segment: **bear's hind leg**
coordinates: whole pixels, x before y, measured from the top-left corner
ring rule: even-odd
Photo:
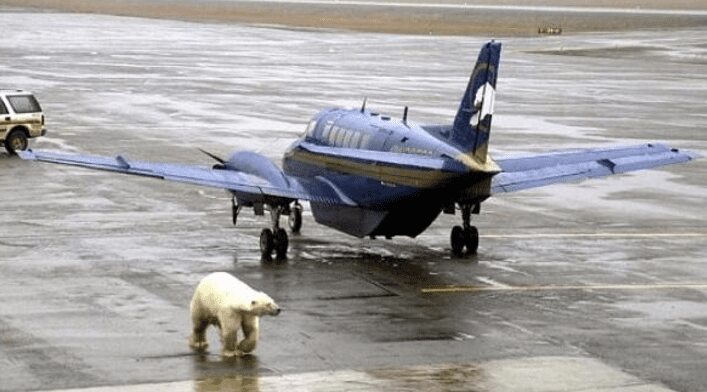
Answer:
[[[259,337],[259,316],[244,316],[241,324],[245,337],[238,345],[238,350],[244,353],[249,353],[255,350]]]

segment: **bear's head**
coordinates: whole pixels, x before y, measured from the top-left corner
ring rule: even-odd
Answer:
[[[258,292],[256,296],[252,299],[249,305],[249,312],[258,316],[267,315],[277,316],[280,312],[280,308],[271,297],[266,294],[262,292]]]

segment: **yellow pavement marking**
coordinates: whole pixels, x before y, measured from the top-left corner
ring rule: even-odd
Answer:
[[[615,233],[539,233],[517,234],[491,234],[481,235],[482,238],[658,238],[703,237],[707,237],[707,232],[663,233],[622,233],[619,232]]]
[[[425,294],[464,293],[473,292],[528,291],[557,291],[580,290],[656,290],[679,289],[690,289],[707,290],[707,283],[687,283],[683,284],[678,283],[674,284],[608,284],[586,285],[543,285],[521,286],[465,286],[461,285],[424,288],[420,291]]]

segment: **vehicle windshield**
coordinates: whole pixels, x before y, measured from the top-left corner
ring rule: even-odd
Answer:
[[[14,111],[17,113],[34,113],[41,112],[41,108],[34,96],[30,95],[18,95],[14,96],[8,96],[7,98]]]

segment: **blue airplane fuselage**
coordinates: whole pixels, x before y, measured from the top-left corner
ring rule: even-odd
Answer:
[[[352,109],[329,109],[321,112],[312,119],[303,135],[288,148],[283,159],[283,172],[290,176],[315,179],[326,182],[352,200],[356,207],[323,205],[315,202],[310,203],[314,217],[317,222],[360,237],[374,235],[391,237],[397,235],[416,236],[426,229],[437,217],[445,206],[452,205],[467,188],[478,181],[490,178],[487,173],[477,173],[466,167],[452,171],[420,169],[414,165],[416,157],[423,158],[433,157],[450,160],[465,153],[434,134],[436,129],[427,130],[409,121],[401,121],[364,110]],[[399,164],[385,164],[368,162],[360,156],[354,155],[354,150],[399,153],[406,161]],[[316,153],[316,146],[341,148],[342,155],[335,157]],[[486,198],[489,194],[477,194],[478,202]]]

